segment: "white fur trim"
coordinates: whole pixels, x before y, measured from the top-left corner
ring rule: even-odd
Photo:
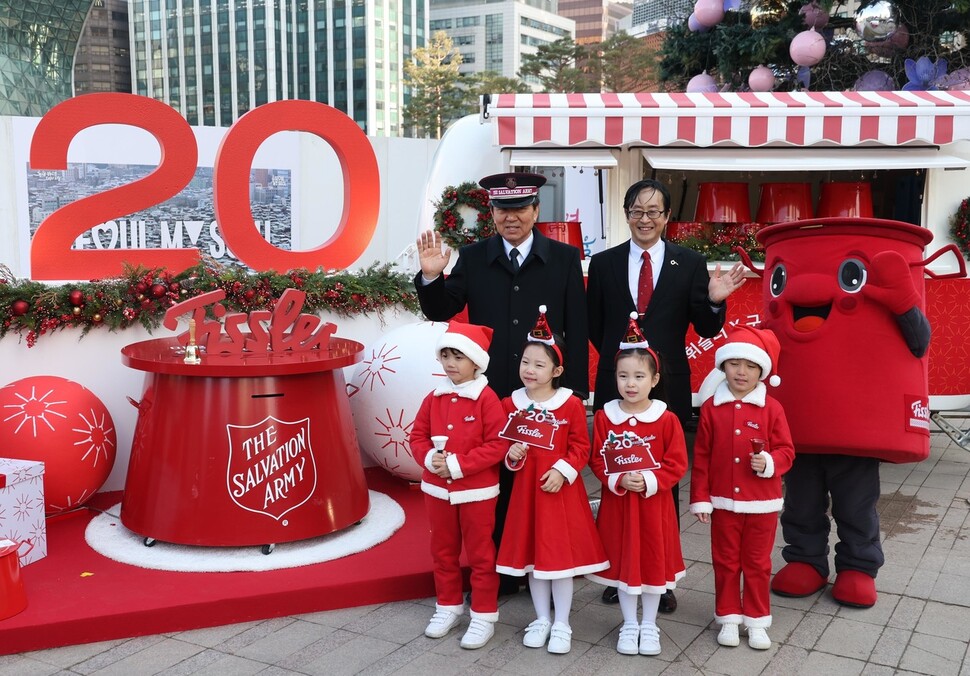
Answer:
[[[713,507],[712,503],[708,502],[699,502],[695,503],[690,503],[690,512],[693,514],[711,514],[713,511]]]
[[[622,400],[618,399],[606,403],[603,409],[604,413],[613,425],[620,424],[628,421],[629,419],[634,418],[641,422],[648,423],[656,422],[667,409],[666,403],[659,400],[652,400],[650,405],[645,411],[635,414],[630,414],[623,411],[619,406]]]
[[[740,401],[758,406],[763,408],[765,404],[767,389],[763,383],[759,382],[752,391],[743,397]],[[720,383],[714,393],[713,398],[714,405],[717,406],[738,401],[733,394],[725,380]]]
[[[457,455],[453,454],[448,454],[445,458],[446,464],[451,474],[451,478],[454,480],[461,479],[464,477]]]
[[[770,478],[774,476],[775,467],[774,463],[773,458],[770,454],[762,450],[759,454],[764,456],[766,461],[766,467],[764,471],[760,473],[756,473],[758,477],[766,478]]]
[[[477,343],[466,336],[456,333],[451,333],[446,331],[438,339],[435,350],[436,357],[440,358],[440,353],[443,348],[452,348],[461,352],[473,362],[478,368],[479,373],[488,369],[489,361],[489,357],[488,352]]]
[[[752,343],[744,342],[729,342],[717,349],[715,356],[715,366],[721,370],[725,361],[732,359],[745,359],[758,365],[761,369],[760,380],[764,380],[769,376],[772,369],[771,359],[767,352]]]
[[[463,604],[461,605],[449,606],[441,605],[436,603],[435,605],[436,611],[446,611],[454,613],[460,615],[464,613],[465,608]]]
[[[549,399],[543,402],[534,402],[528,395],[527,390],[523,387],[512,392],[511,397],[512,402],[518,410],[527,409],[530,405],[547,410],[556,410],[566,403],[573,394],[573,390],[566,388],[558,388],[553,396]]]
[[[720,625],[727,624],[736,624],[740,625],[742,622],[743,616],[739,614],[732,614],[728,615],[722,616],[715,615],[714,619],[716,624]]]
[[[654,472],[648,470],[640,472],[644,479],[645,480],[646,488],[643,494],[644,497],[651,497],[657,493],[658,489],[658,483]]]
[[[478,374],[475,379],[462,384],[456,385],[449,379],[445,377],[445,383],[436,388],[433,392],[434,396],[454,395],[476,401],[488,384],[487,378],[484,375]]]
[[[561,570],[550,571],[544,570],[536,570],[533,564],[528,565],[522,568],[515,568],[507,566],[496,565],[496,571],[501,574],[510,575],[520,577],[524,576],[530,573],[537,579],[550,579],[548,580],[571,578],[582,575],[586,575],[608,569],[611,566],[609,561],[598,562],[598,563]]]
[[[698,392],[701,404],[712,397],[720,385],[725,382],[726,374],[721,370],[714,367],[708,374],[700,386]]]
[[[499,617],[499,612],[495,611],[490,613],[483,613],[470,610],[470,617],[473,619],[478,619],[489,622],[494,623],[498,621]]]
[[[712,503],[714,508],[739,513],[759,514],[777,512],[781,511],[783,503],[783,497],[767,500],[739,501],[728,498],[712,496]]]
[[[422,480],[421,485],[421,491],[432,497],[446,501],[450,501],[450,494],[448,490],[444,488]]]
[[[608,578],[593,574],[584,575],[587,579],[598,584],[610,587],[614,587],[620,590],[633,595],[651,594],[661,594],[665,592],[676,588],[676,583],[685,577],[686,572],[683,570],[675,574],[674,579],[666,582],[663,586],[646,585],[636,586],[632,586],[623,581]]]
[[[499,484],[490,487],[453,491],[449,493],[449,502],[454,505],[487,500],[499,496]]]
[[[558,470],[565,478],[569,485],[573,484],[578,476],[578,472],[563,459],[559,459],[552,465],[552,469]]]
[[[434,468],[432,464],[432,460],[433,456],[437,451],[433,448],[428,451],[425,457],[424,465],[430,472],[434,473]]]
[[[617,495],[625,495],[628,491],[624,488],[619,486],[618,483],[622,475],[620,474],[614,474],[608,476],[607,485],[610,491]]]
[[[770,627],[772,622],[772,615],[755,618],[744,616],[743,623],[746,628],[753,628],[757,627],[766,628],[766,629]]]

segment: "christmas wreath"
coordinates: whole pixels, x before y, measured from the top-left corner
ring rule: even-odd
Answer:
[[[951,235],[964,257],[970,259],[970,198],[965,198],[956,213],[951,220]]]
[[[456,187],[451,185],[445,188],[439,201],[435,202],[434,229],[441,234],[446,243],[454,249],[488,238],[495,233],[495,226],[490,212],[488,192],[473,182],[464,182]],[[459,210],[463,205],[477,211],[476,223],[471,227],[466,227],[464,219]]]

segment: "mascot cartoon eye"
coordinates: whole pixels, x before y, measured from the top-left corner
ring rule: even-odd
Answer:
[[[865,285],[867,280],[867,270],[864,263],[858,259],[850,258],[842,262],[839,268],[838,275],[839,286],[845,291],[849,293],[856,293],[862,289]]]
[[[780,264],[773,269],[770,281],[770,292],[773,297],[778,297],[783,291],[787,282],[787,271],[784,265]]]

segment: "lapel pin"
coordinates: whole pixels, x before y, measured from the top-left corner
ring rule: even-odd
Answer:
[[[679,265],[677,264],[679,263],[675,260],[671,260],[670,264],[673,266]]]

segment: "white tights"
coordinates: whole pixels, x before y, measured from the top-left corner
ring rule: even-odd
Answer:
[[[549,619],[552,615],[552,603],[556,611],[554,621],[568,626],[573,594],[573,578],[569,577],[551,580],[535,578],[533,574],[529,572],[529,586],[537,617]]]
[[[641,595],[633,594],[622,590],[618,590],[618,598],[624,623],[637,623],[637,597],[642,595],[643,617],[641,624],[656,624],[656,620],[661,594],[645,593]]]

